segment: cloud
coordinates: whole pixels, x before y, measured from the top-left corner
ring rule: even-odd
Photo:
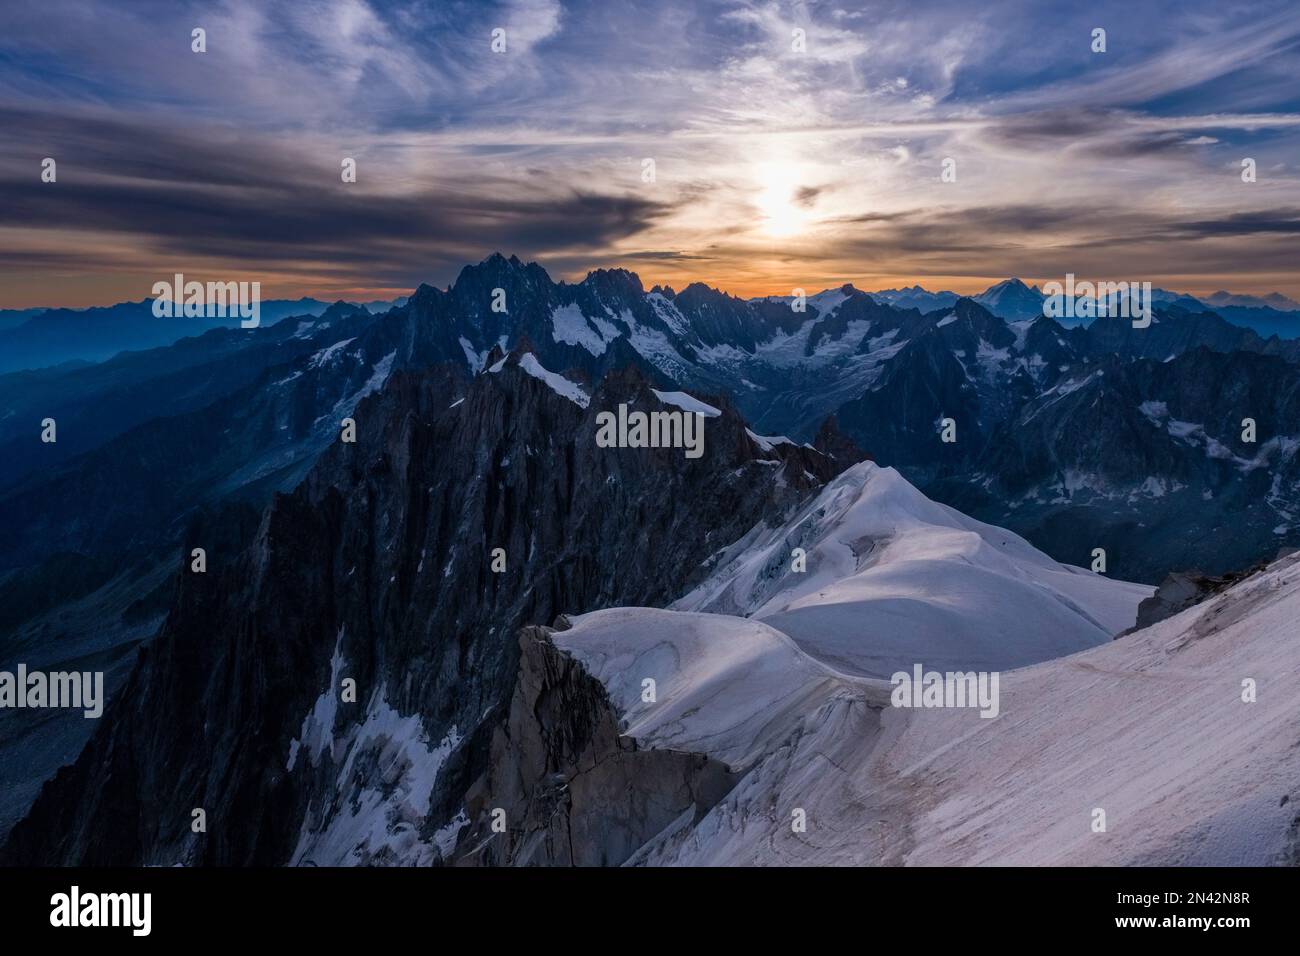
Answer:
[[[698,276],[743,292],[777,290],[814,270],[831,283],[877,269],[905,279],[918,274],[1053,275],[1074,257],[1099,270],[1201,267],[1213,274],[1252,274],[1256,256],[1278,274],[1279,245],[1294,237],[1286,211],[1300,206],[1300,180],[1292,158],[1300,147],[1300,9],[1285,0],[1260,0],[1247,15],[1211,0],[1105,0],[1078,7],[996,0],[976,8],[957,2],[853,4],[680,0],[627,4],[584,0],[229,0],[200,8],[152,1],[46,0],[39,7],[0,5],[0,249],[9,265],[57,287],[73,276],[145,274],[176,258],[274,271],[297,292],[327,292],[319,283],[398,286],[447,281],[462,262],[497,249],[583,272],[589,265],[647,262],[677,285]],[[755,203],[766,167],[787,170],[799,230],[774,242]],[[42,185],[35,176],[44,155],[59,159],[59,183]],[[1261,178],[1247,188],[1238,177],[1241,157],[1256,158]],[[191,53],[188,32],[197,23],[208,31],[208,54]],[[359,182],[340,183],[341,157],[358,159]],[[1108,29],[1108,53],[1090,53],[1091,28]],[[507,53],[490,50],[493,28],[507,30]],[[656,182],[640,181],[642,159],[656,160]],[[942,182],[940,163],[955,159],[958,181]],[[793,29],[805,31],[806,51],[791,49]],[[1300,276],[1283,289],[1300,296]]]
[[[362,162],[357,185],[342,183],[337,157],[245,136],[221,136],[220,131],[177,130],[113,121],[9,111],[0,113],[9,160],[0,165],[0,187],[7,200],[0,207],[0,248],[9,261],[44,230],[56,229],[86,246],[88,256],[110,235],[130,249],[137,269],[147,272],[184,258],[235,263],[254,272],[259,266],[350,273],[354,281],[400,281],[412,286],[426,278],[432,263],[448,269],[498,248],[540,257],[574,250],[595,253],[639,233],[672,211],[669,203],[643,195],[603,193],[544,175],[522,181],[463,171],[384,190],[362,185],[382,177]],[[57,184],[40,183],[38,151],[15,157],[19,128],[23,138],[35,136],[62,159]],[[50,266],[67,267],[69,253],[45,254]],[[137,154],[122,150],[123,143],[149,144]],[[39,256],[27,255],[28,268]]]
[[[797,205],[803,208],[811,208],[814,204],[817,198],[823,191],[821,187],[803,186],[797,189],[792,201]]]
[[[1196,237],[1227,236],[1292,235],[1300,233],[1300,209],[1235,212],[1218,219],[1175,223],[1170,225],[1169,230],[1172,234]]]

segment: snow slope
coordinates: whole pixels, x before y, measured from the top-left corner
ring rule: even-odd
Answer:
[[[1138,603],[1153,590],[1057,563],[1014,534],[974,520],[925,497],[896,471],[864,461],[840,475],[783,527],[758,527],[724,554],[715,573],[672,607],[679,610],[716,612],[756,618],[794,638],[804,650],[845,673],[885,678],[918,662],[928,667],[991,670],[1022,666],[1099,645],[1134,623]],[[796,549],[806,552],[806,571],[794,570]]]
[[[1028,864],[1269,864],[1295,858],[1300,749],[1295,746],[1300,700],[1294,689],[1300,658],[1294,623],[1300,613],[1300,556],[1291,556],[1197,607],[1117,641],[1001,675],[999,717],[984,720],[974,708],[907,709],[890,707],[888,683],[840,674],[801,656],[799,649],[764,624],[729,617],[623,608],[581,616],[551,639],[603,681],[641,746],[691,750],[716,756],[744,775],[732,791],[697,822],[688,813],[644,844],[629,864]],[[657,702],[643,704],[639,690],[647,677],[657,680]],[[1246,678],[1257,684],[1256,702],[1241,699]],[[1096,810],[1105,811],[1105,831],[1095,832]]]
[[[712,754],[735,766],[751,763],[780,742],[772,733],[783,734],[788,723],[846,684],[844,677],[804,654],[792,640],[762,623],[729,616],[682,613],[650,608],[614,608],[576,617],[574,627],[551,635],[556,646],[579,656],[588,672],[602,683],[625,720],[625,732],[647,746]],[[654,679],[656,703],[643,701],[643,680]]]

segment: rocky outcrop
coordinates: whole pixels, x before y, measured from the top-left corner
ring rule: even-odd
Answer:
[[[1195,571],[1183,572],[1170,572],[1152,596],[1143,600],[1139,606],[1137,619],[1134,627],[1127,630],[1124,634],[1141,629],[1173,616],[1227,587],[1230,582],[1229,578],[1206,575]]]
[[[1226,590],[1237,583],[1262,571],[1268,566],[1268,562],[1262,562],[1247,569],[1220,575],[1209,575],[1196,570],[1170,572],[1151,597],[1144,599],[1139,606],[1135,625],[1116,637],[1118,638],[1169,618]],[[1295,548],[1282,548],[1274,560],[1279,560],[1295,552]]]
[[[471,826],[463,831],[454,855],[458,865],[620,865],[670,824],[687,819],[694,825],[731,790],[738,778],[723,763],[700,754],[640,748],[636,740],[620,733],[620,719],[603,686],[549,640],[554,629],[530,626],[520,631],[520,672],[505,721],[494,732],[488,769],[470,789],[466,803]],[[568,629],[567,618],[559,618],[557,628]]]
[[[837,419],[833,415],[827,417],[822,423],[817,432],[812,443],[814,448],[836,461],[842,469],[862,461],[872,460],[871,456],[860,448],[855,442],[840,429]]]

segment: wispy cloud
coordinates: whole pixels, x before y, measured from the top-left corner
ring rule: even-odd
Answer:
[[[91,300],[99,274],[115,290],[177,266],[263,272],[280,293],[400,288],[450,279],[460,264],[494,249],[540,259],[556,272],[628,263],[676,285],[700,277],[740,292],[788,291],[792,285],[941,276],[972,285],[1011,273],[1042,278],[1068,271],[1126,275],[1139,267],[1155,281],[1198,289],[1197,275],[1236,276],[1242,289],[1300,292],[1295,266],[1284,263],[1291,210],[1300,207],[1300,10],[1284,0],[1240,6],[1213,2],[992,3],[636,2],[341,0],[111,3],[107,0],[49,0],[38,8],[0,8],[0,265],[9,305],[34,305],[66,287]],[[59,160],[58,184],[38,181],[43,157]],[[341,157],[358,159],[358,182],[340,182]],[[208,53],[190,52],[190,30],[206,29]],[[1106,29],[1107,52],[1091,52],[1093,29]],[[1242,183],[1240,162],[1254,159],[1258,181]],[[505,30],[506,52],[491,49],[495,29]],[[946,161],[954,164],[956,182],[940,177]]]

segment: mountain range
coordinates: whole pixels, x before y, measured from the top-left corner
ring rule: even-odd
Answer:
[[[215,328],[239,328],[240,317],[160,318],[154,315],[154,299],[146,298],[140,301],[83,309],[60,308],[12,310],[0,310],[0,373],[57,366],[99,362],[124,352],[145,350],[170,344]],[[320,316],[330,303],[305,297],[295,300],[267,300],[260,303],[260,321],[271,325],[289,316]],[[405,296],[390,302],[369,302],[360,307],[372,312],[381,312],[405,302]]]
[[[152,314],[153,300],[147,299],[88,309],[42,308],[0,310],[0,373],[80,362],[98,362],[122,352],[170,344],[210,328],[237,327],[235,319],[158,319]],[[1157,288],[1152,290],[1152,300],[1159,305],[1177,305],[1191,312],[1212,311],[1238,325],[1255,331],[1263,337],[1300,338],[1300,303],[1276,292],[1263,296],[1234,294],[1222,290],[1200,298]],[[1042,314],[1043,290],[1012,277],[969,297],[1006,321],[1033,319]],[[951,291],[932,292],[918,285],[867,292],[877,302],[922,313],[951,308],[963,296]],[[297,300],[267,300],[261,304],[263,321],[270,325],[288,316],[319,316],[330,303],[305,296]],[[406,304],[407,295],[393,299],[353,303],[375,315]],[[1086,324],[1091,319],[1062,319],[1063,324]]]
[[[1240,571],[1300,542],[1298,341],[1260,334],[1179,299],[1158,306],[1148,329],[1111,317],[1072,329],[1032,311],[1034,290],[1015,280],[929,308],[917,289],[888,300],[847,285],[806,297],[736,298],[702,284],[648,290],[627,270],[598,270],[579,283],[554,282],[540,266],[496,255],[381,311],[340,302],[253,329],[225,328],[100,361],[0,374],[0,653],[35,667],[102,666],[115,696],[98,723],[29,712],[0,722],[0,856],[7,862],[160,864],[890,861],[941,858],[955,837],[944,815],[971,794],[924,790],[925,827],[899,789],[841,824],[864,838],[811,856],[742,825],[794,784],[816,778],[817,726],[855,738],[845,761],[880,760],[890,733],[880,680],[911,661],[1016,670],[1015,701],[1060,686],[1077,721],[1116,705],[1066,663],[1085,658],[1121,673],[1182,674],[1188,656],[1152,662],[1149,651],[1201,626],[1199,614],[1111,642],[1170,570]],[[675,449],[601,449],[593,443],[596,415],[617,406],[669,411],[706,408],[704,455],[696,462]],[[1276,598],[1255,600],[1258,575],[1218,600],[1271,635],[1254,649],[1229,636],[1187,651],[1206,668],[1286,658],[1272,627],[1296,589],[1282,569]],[[628,697],[637,670],[611,649],[616,636],[652,667],[671,707],[646,711]],[[920,718],[906,720],[902,754],[919,761],[938,739]],[[1194,855],[1186,835],[1162,830],[1151,858]],[[1252,860],[1289,851],[1275,831],[1240,851]],[[978,830],[989,854],[1009,851],[1021,830]],[[879,818],[918,827],[912,844],[873,831]],[[1228,772],[1200,767],[1190,792],[1204,794]],[[1068,747],[1042,752],[1044,774],[1069,766]],[[486,821],[497,806],[516,824],[498,841]],[[191,807],[217,822],[205,836],[189,830]],[[1232,791],[1263,800],[1275,776]],[[362,691],[349,705],[335,691],[346,677]],[[58,442],[38,440],[45,417],[58,421]],[[206,572],[189,570],[193,547],[206,549]],[[339,440],[346,418],[356,422],[356,443]],[[1187,826],[1212,826],[1210,803]]]

